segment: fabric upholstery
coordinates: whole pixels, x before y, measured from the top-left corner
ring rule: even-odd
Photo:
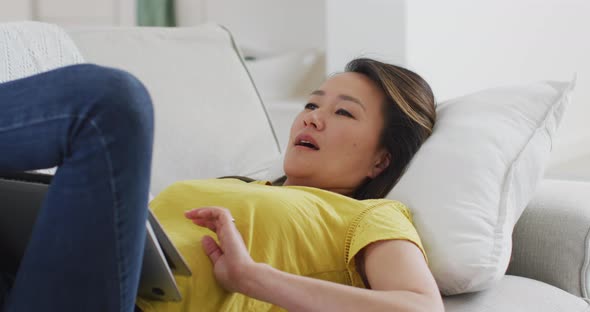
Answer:
[[[516,226],[513,235],[513,254],[508,273],[538,280],[551,284],[577,296],[589,298],[590,284],[590,273],[589,269],[590,255],[590,182],[558,180],[544,180]]]
[[[86,59],[91,62],[124,69],[135,75],[145,84],[153,99],[155,114],[155,139],[153,157],[151,194],[155,195],[165,187],[179,180],[206,178],[213,178],[226,175],[241,175],[256,178],[263,176],[270,164],[279,154],[279,147],[265,110],[229,32],[215,24],[186,28],[160,28],[122,27],[74,29],[68,31]]]
[[[490,289],[484,291],[445,297],[444,302],[446,312],[556,312],[586,312],[590,311],[590,305],[582,299],[550,285],[530,279],[516,276],[506,275]]]

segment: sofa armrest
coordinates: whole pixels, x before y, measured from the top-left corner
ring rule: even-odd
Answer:
[[[589,253],[590,213],[590,182],[559,180],[543,180],[539,186],[535,196],[523,213],[515,227],[513,234],[513,242],[512,259],[508,269],[508,274],[526,277],[548,283],[580,297],[588,298],[590,289]]]

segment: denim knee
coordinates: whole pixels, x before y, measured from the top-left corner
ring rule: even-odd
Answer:
[[[93,101],[85,104],[89,106],[81,108],[84,114],[91,119],[99,120],[102,127],[112,128],[120,132],[129,132],[137,134],[143,134],[151,139],[153,133],[154,113],[151,98],[145,86],[133,75],[123,70],[91,64],[81,64],[67,67],[62,69],[62,75],[72,82],[74,87]]]
[[[106,115],[116,114],[119,118],[116,119],[127,121],[118,126],[125,128],[132,127],[139,127],[146,131],[153,132],[153,105],[149,94],[142,82],[138,80],[135,76],[123,70],[90,64],[74,65],[72,69],[79,72],[77,76],[83,78],[77,82],[87,85],[79,87],[83,89],[91,88],[91,94],[96,100],[95,107],[92,108],[93,112]]]

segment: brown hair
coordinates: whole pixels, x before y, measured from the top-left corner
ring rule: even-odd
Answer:
[[[363,74],[373,81],[384,93],[386,98],[383,104],[384,127],[381,133],[380,145],[388,151],[391,157],[389,166],[378,176],[373,179],[368,178],[357,190],[353,197],[357,199],[382,198],[393,188],[405,171],[410,161],[425,140],[431,135],[436,118],[435,101],[433,93],[428,83],[417,74],[407,69],[393,65],[366,58],[359,58],[353,60],[346,65],[345,72],[353,72]]]
[[[380,138],[379,146],[385,148],[391,157],[389,166],[379,175],[373,179],[367,178],[356,191],[353,197],[358,200],[385,197],[402,176],[412,158],[426,139],[431,135],[436,118],[435,101],[433,93],[428,83],[417,74],[407,69],[394,65],[367,58],[359,58],[353,60],[346,65],[345,72],[353,72],[363,74],[371,80],[384,92],[385,100],[382,107],[383,111],[384,125]],[[286,179],[285,175],[273,181],[273,185],[282,185]],[[253,179],[235,176],[223,177],[226,178],[237,178],[247,182],[253,181]]]

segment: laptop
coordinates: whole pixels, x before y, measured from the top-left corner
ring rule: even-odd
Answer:
[[[15,274],[23,256],[44,198],[52,179],[52,175],[39,173],[25,172],[0,172],[0,249],[2,256],[0,260],[0,270]],[[174,278],[174,274],[188,276],[192,275],[191,271],[186,262],[167,236],[154,214],[149,209],[148,218],[146,222],[146,240],[138,295],[151,299],[167,301],[180,301],[182,298]]]

